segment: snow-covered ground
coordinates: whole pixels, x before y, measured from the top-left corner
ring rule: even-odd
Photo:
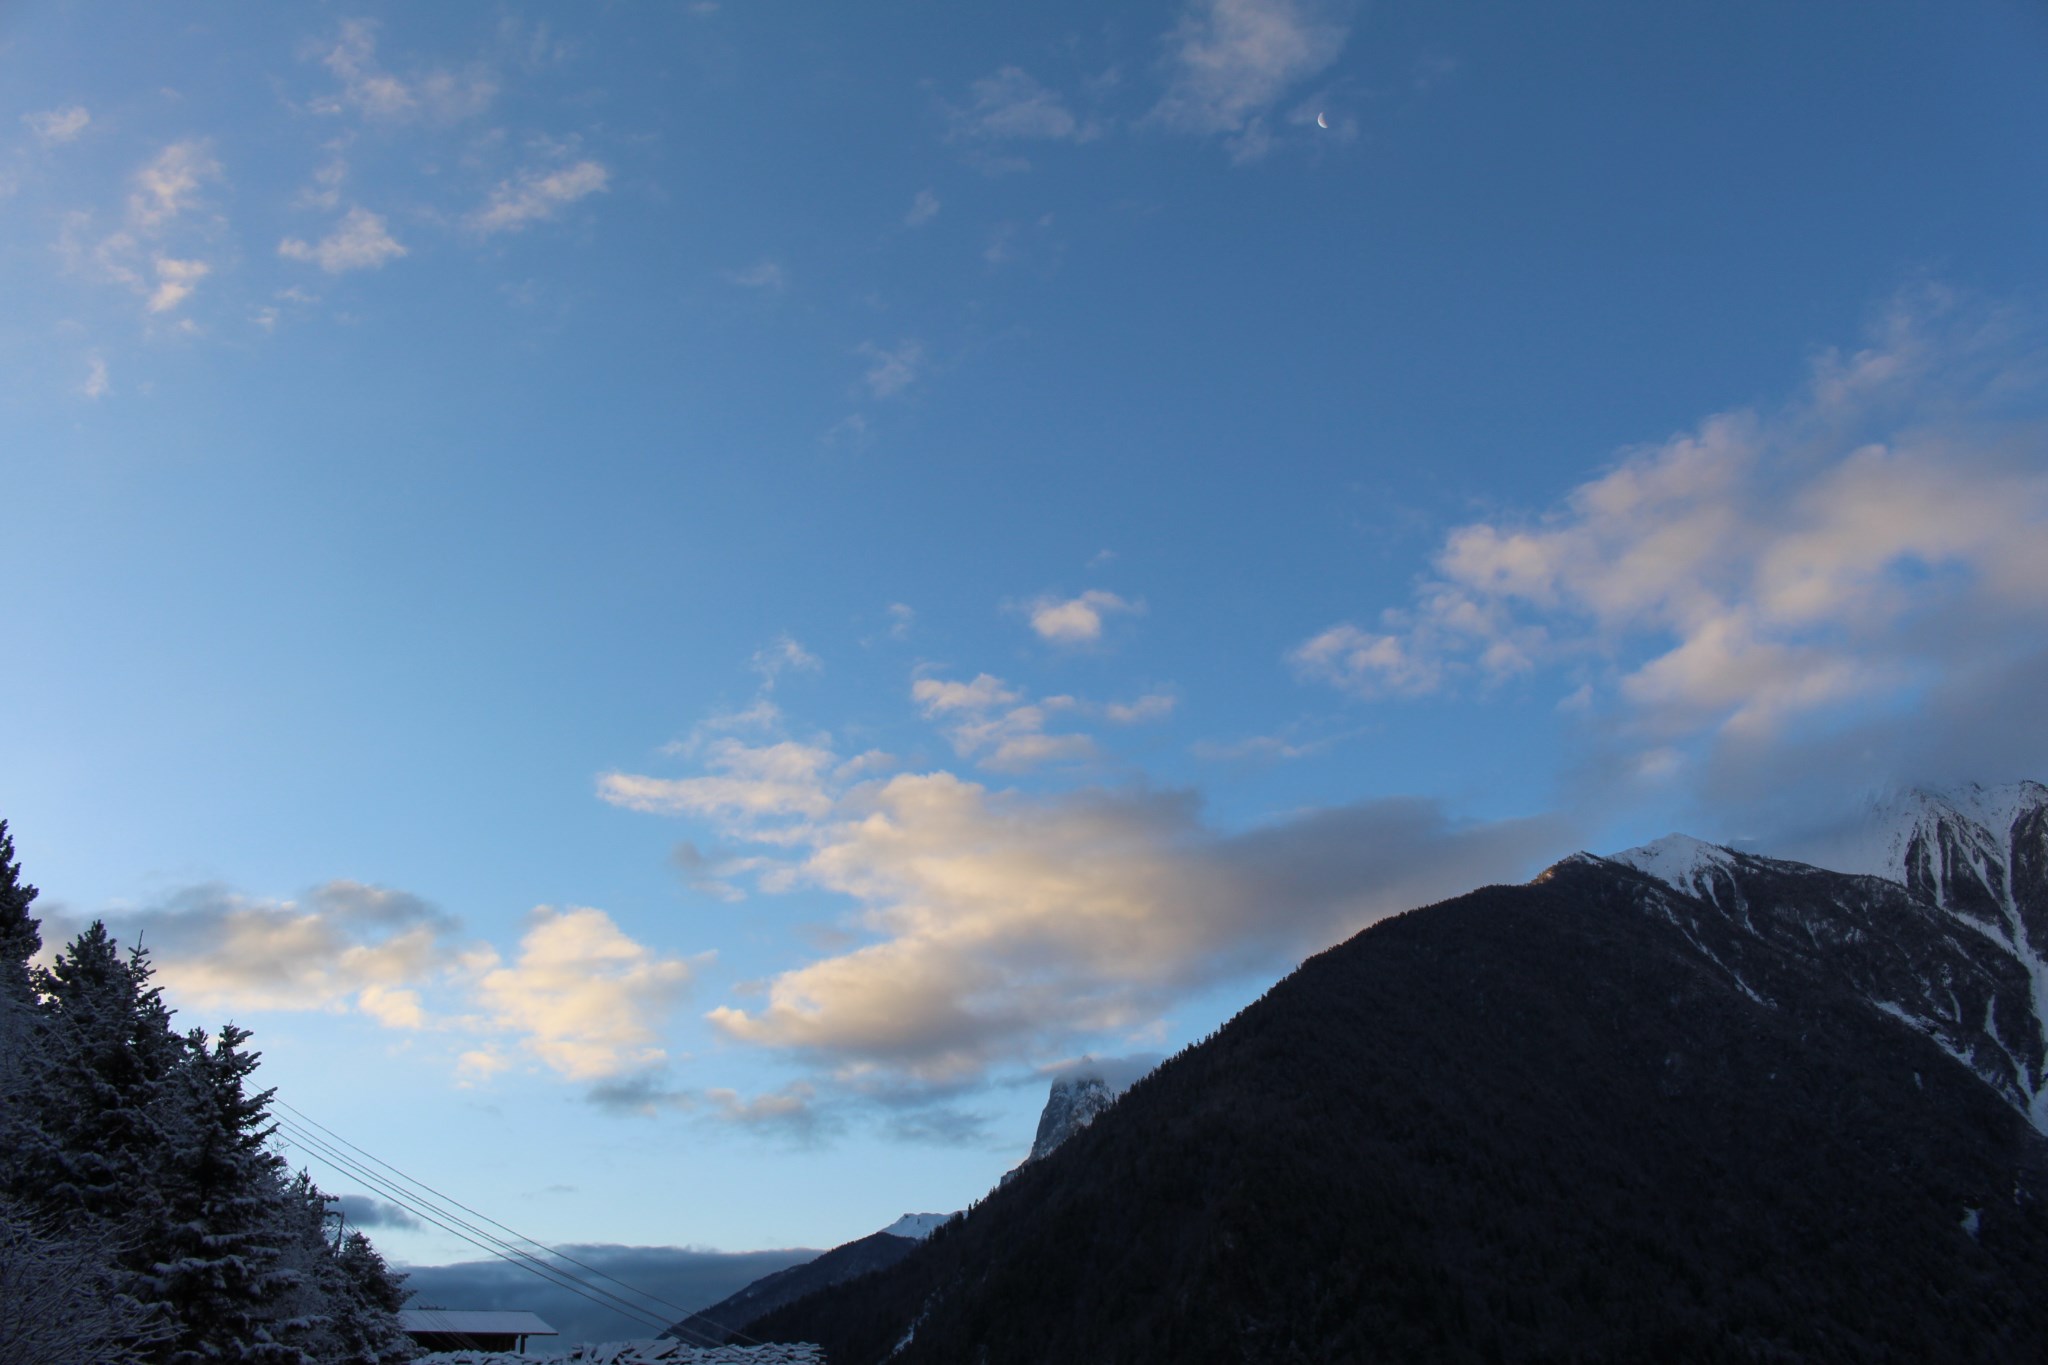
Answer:
[[[520,1354],[508,1352],[466,1351],[435,1353],[418,1357],[414,1365],[826,1365],[821,1348],[807,1344],[768,1344],[753,1346],[697,1347],[671,1339],[660,1339],[582,1345],[563,1351]]]

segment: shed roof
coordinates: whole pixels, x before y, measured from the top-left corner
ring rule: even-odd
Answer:
[[[409,1333],[427,1332],[472,1335],[503,1335],[549,1336],[560,1334],[536,1314],[523,1311],[486,1310],[404,1309],[397,1314],[401,1329]]]

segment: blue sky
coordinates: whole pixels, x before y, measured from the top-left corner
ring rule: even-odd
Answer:
[[[1,575],[11,666],[0,672],[0,804],[57,929],[100,915],[151,945],[184,1021],[251,1025],[285,1098],[369,1149],[545,1240],[754,1248],[829,1244],[976,1197],[1027,1148],[1046,1073],[1074,1057],[1167,1053],[1203,1036],[1295,962],[1387,913],[1674,829],[1794,850],[1887,784],[2044,775],[2048,591],[2042,248],[2048,221],[2048,22],[2023,4],[1340,5],[1303,0],[1098,6],[11,5],[0,17],[0,354]],[[426,1232],[386,1231],[387,1248],[423,1263],[469,1254]]]

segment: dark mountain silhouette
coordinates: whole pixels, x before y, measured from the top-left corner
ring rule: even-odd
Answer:
[[[2048,1346],[2048,1143],[2028,1122],[2042,1074],[2025,879],[2044,865],[2042,802],[2021,798],[1989,854],[1977,814],[1897,841],[1902,866],[1929,869],[1917,883],[1823,870],[1698,845],[1565,860],[1528,886],[1490,888],[1384,922],[1309,961],[1211,1038],[1171,1059],[1094,1120],[895,1265],[767,1313],[744,1328],[753,1337],[821,1342],[835,1365],[875,1362],[1788,1361],[2033,1361]]]
[[[662,1334],[691,1342],[715,1341],[757,1317],[812,1293],[896,1264],[918,1246],[918,1239],[883,1231],[840,1245],[808,1261],[773,1272],[753,1282],[723,1300],[671,1326]]]

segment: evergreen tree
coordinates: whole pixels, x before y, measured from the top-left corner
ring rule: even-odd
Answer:
[[[42,941],[30,908],[38,891],[23,881],[5,823],[0,821],[0,1365],[399,1365],[415,1353],[394,1318],[404,1290],[365,1237],[329,1227],[329,1199],[303,1174],[288,1180],[284,1163],[270,1148],[269,1092],[250,1084],[258,1062],[246,1030],[228,1024],[215,1039],[175,1032],[147,953],[138,946],[124,953],[102,923],[90,925],[45,970],[29,966]]]
[[[95,922],[47,969],[34,974],[42,997],[31,1058],[27,1105],[32,1130],[20,1155],[24,1195],[61,1217],[126,1223],[127,1240],[148,1239],[149,1206],[155,1202],[169,1127],[177,1122],[179,1105],[172,1084],[185,1060],[186,1043],[173,1030],[145,952],[138,948],[124,958],[101,922]]]
[[[35,996],[29,963],[41,946],[40,926],[28,909],[39,893],[36,887],[24,883],[6,822],[0,819],[0,1142],[7,1142],[11,1094],[18,1088],[22,1047],[32,1019]]]
[[[280,1263],[298,1274],[300,1282],[288,1296],[277,1330],[324,1365],[399,1365],[415,1355],[413,1343],[398,1327],[395,1315],[404,1301],[403,1276],[390,1271],[365,1234],[348,1231],[339,1213],[329,1209],[335,1198],[322,1192],[303,1170],[289,1182]]]
[[[267,1147],[274,1130],[266,1109],[273,1091],[250,1092],[246,1084],[260,1057],[242,1048],[250,1033],[230,1022],[208,1048],[203,1032],[191,1034],[184,1077],[189,1120],[172,1133],[169,1237],[166,1253],[143,1278],[151,1297],[167,1304],[178,1325],[178,1335],[166,1357],[168,1365],[195,1365],[215,1361],[249,1365],[302,1365],[311,1358],[287,1340],[297,1319],[286,1316],[302,1276],[284,1264],[280,1236],[291,1228],[291,1202],[280,1157]]]
[[[343,1351],[336,1358],[339,1365],[400,1365],[413,1359],[417,1348],[399,1328],[396,1315],[407,1299],[403,1274],[391,1270],[364,1232],[347,1230],[341,1237],[334,1258],[342,1279],[336,1311],[338,1339]]]
[[[28,963],[42,947],[38,921],[30,914],[30,907],[39,894],[35,886],[24,883],[7,822],[0,819],[0,999],[25,1003],[32,999]]]

